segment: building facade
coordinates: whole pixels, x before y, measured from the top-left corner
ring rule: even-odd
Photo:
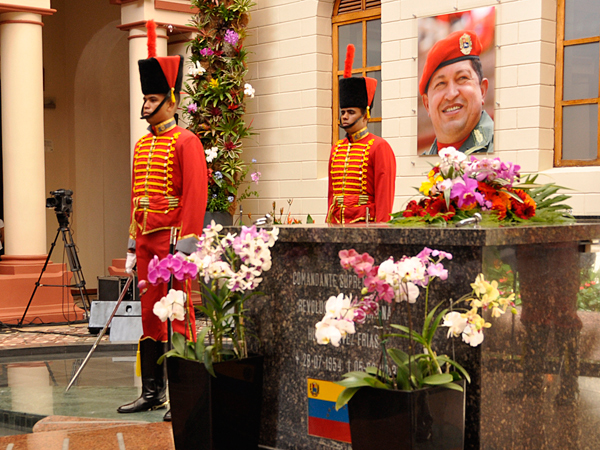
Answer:
[[[418,20],[488,6],[495,6],[495,156],[520,164],[524,173],[541,172],[540,182],[552,182],[571,188],[573,214],[600,216],[600,147],[598,136],[600,13],[595,1],[571,0],[255,0],[245,43],[250,51],[248,80],[256,90],[255,98],[247,100],[248,121],[257,134],[246,142],[244,160],[254,159],[262,177],[257,187],[260,198],[244,200],[243,211],[255,217],[283,207],[302,222],[309,213],[318,223],[324,223],[327,207],[327,166],[331,145],[337,138],[337,84],[342,50],[352,33],[362,33],[361,72],[380,79],[372,128],[390,143],[398,160],[394,211],[402,209],[436,158],[417,156],[418,66]],[[54,211],[44,207],[49,192],[61,188],[74,190],[73,235],[88,286],[93,288],[115,258],[124,258],[129,218],[130,163],[133,144],[145,131],[146,124],[139,119],[141,104],[137,60],[146,57],[145,21],[152,18],[159,24],[158,54],[185,53],[185,43],[193,36],[187,26],[193,13],[189,0],[14,0],[0,5],[0,79],[2,102],[2,192],[6,239],[5,255],[0,263],[0,320],[18,317],[28,301],[58,228]],[[64,316],[65,301],[59,293],[43,288],[33,298],[34,318]],[[60,280],[66,267],[55,263],[47,270]],[[60,238],[51,261],[64,262]]]

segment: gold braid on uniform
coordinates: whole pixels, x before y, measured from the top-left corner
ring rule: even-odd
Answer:
[[[175,144],[181,133],[176,133],[172,136],[148,135],[138,141],[134,153],[134,162],[133,201],[134,205],[130,230],[130,235],[134,240],[137,235],[138,229],[145,230],[146,221],[149,213],[166,213],[179,207],[179,198],[173,195],[173,168],[175,149]],[[157,209],[153,208],[153,200],[158,198],[167,200],[166,208]],[[135,211],[144,210],[144,217],[142,225],[135,221]],[[169,131],[173,127],[168,127],[164,132]],[[157,131],[162,123],[156,127]]]
[[[351,143],[343,144],[342,140],[337,142],[332,156],[331,171],[330,176],[332,180],[333,200],[328,213],[327,222],[331,222],[335,206],[340,206],[340,219],[341,223],[345,223],[344,211],[347,206],[344,201],[345,195],[355,195],[359,196],[357,205],[350,206],[358,206],[368,204],[367,185],[367,179],[370,153],[370,149],[374,142],[374,139],[370,139],[366,144],[362,143]],[[363,217],[352,221],[353,222],[367,219]]]

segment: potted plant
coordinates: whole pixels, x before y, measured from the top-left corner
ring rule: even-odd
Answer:
[[[399,449],[429,449],[464,448],[464,380],[470,381],[467,371],[449,356],[438,353],[434,347],[434,339],[439,326],[448,327],[448,337],[462,336],[462,341],[476,347],[483,341],[484,329],[492,325],[482,316],[482,310],[490,312],[492,317],[497,317],[514,308],[514,294],[502,297],[495,281],[488,282],[481,273],[472,285],[472,292],[453,302],[446,298],[433,307],[429,303],[430,286],[434,281],[447,279],[448,273],[442,262],[453,257],[450,253],[424,248],[418,255],[411,257],[405,256],[395,262],[391,257],[377,266],[369,253],[358,254],[354,249],[339,252],[342,267],[355,273],[364,283],[360,298],[354,299],[341,294],[326,301],[326,315],[316,325],[316,339],[319,344],[338,346],[347,335],[356,333],[356,324],[371,324],[378,331],[380,350],[379,363],[364,370],[346,373],[338,383],[344,387],[337,400],[337,410],[348,403],[352,445],[354,450],[384,447]],[[393,314],[384,319],[382,305],[406,308],[408,324],[388,323]],[[424,322],[418,327],[412,323],[411,305],[418,301],[424,289]],[[408,350],[392,347],[392,340],[407,339]]]
[[[174,437],[176,449],[257,449],[261,411],[263,360],[262,356],[248,354],[246,326],[247,322],[245,305],[248,300],[261,293],[256,290],[262,280],[261,273],[271,268],[270,249],[278,238],[278,228],[270,230],[242,227],[240,234],[221,234],[223,227],[212,222],[202,233],[197,251],[186,257],[182,254],[170,255],[161,260],[156,257],[149,266],[147,283],[168,282],[172,276],[181,281],[198,276],[204,303],[197,307],[208,318],[208,324],[199,334],[196,342],[186,340],[182,334],[172,333],[172,348],[159,361],[166,357]],[[181,320],[185,317],[185,308],[190,303],[191,289],[189,281],[183,291],[171,289],[168,295],[155,304],[154,313],[163,321],[174,318]]]
[[[190,43],[190,60],[189,81],[183,85],[190,101],[184,110],[189,129],[199,137],[205,150],[209,177],[207,213],[209,224],[214,212],[222,221],[224,214],[229,216],[226,225],[231,225],[231,215],[235,213],[236,205],[249,196],[258,196],[257,192],[250,189],[249,184],[242,193],[240,187],[251,168],[242,160],[242,140],[252,135],[251,128],[244,122],[245,99],[254,97],[255,89],[244,81],[247,71],[247,52],[243,45],[248,18],[248,12],[254,4],[249,0],[224,0],[218,1],[192,0],[192,6],[199,10],[191,22],[198,31],[197,35]],[[251,179],[256,182],[261,173],[254,171]]]

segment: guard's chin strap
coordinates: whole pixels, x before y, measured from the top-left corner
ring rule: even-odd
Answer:
[[[338,124],[339,127],[345,130],[346,130],[353,127],[355,124],[365,116],[360,116],[360,117],[356,119],[353,123],[350,124],[345,126],[341,124],[341,120]],[[370,118],[368,106],[366,116],[368,120]]]
[[[145,114],[143,112],[146,101],[144,101],[144,102],[141,109],[141,115],[140,119],[146,119],[150,118],[156,114],[170,97],[169,95],[166,95],[159,105],[156,107],[154,111],[147,115],[143,115]]]

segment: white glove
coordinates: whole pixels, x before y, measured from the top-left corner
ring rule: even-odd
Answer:
[[[127,254],[125,268],[126,273],[131,274],[136,264],[137,259],[136,254],[136,253],[127,252]]]

